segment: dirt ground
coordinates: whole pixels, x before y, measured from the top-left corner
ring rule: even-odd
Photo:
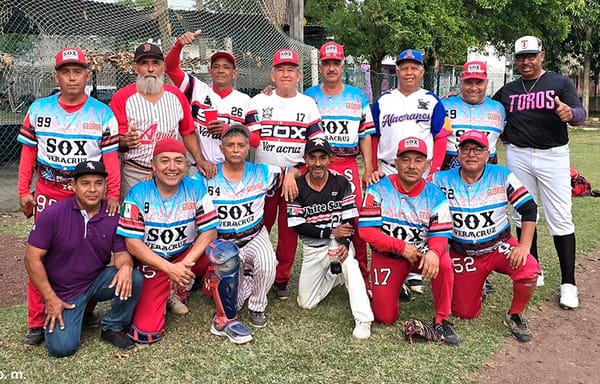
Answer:
[[[600,335],[595,328],[600,322],[600,252],[578,257],[577,278],[580,296],[580,307],[573,311],[562,311],[558,305],[558,294],[555,301],[545,303],[537,308],[528,310],[530,327],[535,336],[532,342],[523,344],[511,339],[507,339],[500,351],[486,362],[484,368],[470,379],[470,383],[490,383],[597,383],[597,365],[600,360]],[[25,303],[26,272],[23,261],[26,239],[0,234],[0,308]],[[20,214],[3,215],[0,219],[0,226],[22,221]]]

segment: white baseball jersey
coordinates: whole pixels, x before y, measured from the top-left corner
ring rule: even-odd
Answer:
[[[294,166],[304,162],[303,158],[306,140],[318,137],[324,138],[323,132],[320,126],[321,118],[315,100],[301,93],[289,98],[282,98],[274,92],[270,95],[260,94],[251,99],[249,115],[254,116],[258,120],[250,123],[248,127],[251,131],[260,131],[260,145],[256,148],[255,159],[256,163],[263,163],[281,167]]]

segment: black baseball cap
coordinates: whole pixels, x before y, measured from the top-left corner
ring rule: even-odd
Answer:
[[[164,61],[164,57],[163,53],[161,49],[158,45],[150,43],[143,43],[138,46],[135,51],[134,58],[134,62],[138,62],[141,58],[146,57],[151,57],[159,59]]]
[[[329,144],[328,141],[322,138],[314,138],[309,140],[308,140],[305,146],[305,153],[306,155],[316,151],[320,151],[324,152],[328,155],[332,154],[331,153],[331,149]]]
[[[74,179],[78,178],[85,175],[100,175],[104,177],[108,176],[104,165],[102,162],[94,161],[85,161],[81,162],[77,165],[73,174]]]

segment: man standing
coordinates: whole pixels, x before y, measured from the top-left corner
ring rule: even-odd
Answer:
[[[301,236],[303,245],[303,258],[299,281],[297,302],[301,308],[312,309],[327,296],[334,286],[343,284],[347,287],[352,313],[356,322],[352,335],[360,340],[370,337],[373,318],[365,283],[362,277],[358,263],[354,256],[354,248],[350,242],[354,231],[354,222],[358,214],[350,182],[343,175],[335,175],[329,171],[328,167],[331,160],[332,151],[327,141],[319,138],[307,141],[304,157],[308,173],[298,180],[298,197],[289,204],[289,225]],[[338,270],[334,269],[337,263]]]
[[[214,166],[205,161],[202,155],[192,118],[189,104],[182,93],[176,87],[164,83],[164,56],[159,46],[149,43],[144,43],[136,47],[133,68],[137,75],[136,83],[128,85],[115,93],[110,105],[118,121],[120,138],[119,142],[122,159],[121,200],[125,197],[131,187],[137,183],[151,177],[151,159],[156,142],[164,138],[176,138],[180,135],[188,151],[192,156],[200,171],[210,176],[214,173]]]
[[[503,166],[486,164],[489,154],[489,141],[485,133],[475,130],[470,130],[461,135],[458,150],[459,167],[433,174],[434,182],[445,192],[448,199],[453,220],[453,235],[450,241],[450,255],[453,261],[455,274],[452,303],[452,313],[457,316],[470,319],[479,316],[483,299],[482,290],[486,278],[493,271],[511,276],[513,282],[513,300],[505,320],[515,338],[523,343],[531,340],[532,335],[527,326],[524,310],[535,290],[539,267],[529,250],[535,229],[537,214],[537,207],[532,197],[512,172]],[[508,214],[509,202],[522,217],[522,230],[520,242],[511,235]]]
[[[299,93],[296,88],[301,77],[299,69],[299,59],[296,51],[289,49],[281,49],[274,54],[271,80],[275,83],[276,89],[271,95],[259,94],[252,99],[249,115],[254,116],[257,121],[251,123],[248,127],[252,133],[250,141],[252,145],[258,144],[255,155],[255,162],[286,168],[303,164],[303,155],[306,142],[312,138],[323,138],[323,132],[319,126],[321,119],[315,101],[311,98]],[[290,295],[288,285],[297,247],[298,235],[288,227],[287,214],[287,204],[280,187],[265,201],[265,225],[269,231],[278,217],[278,236],[276,254],[278,262],[273,290],[279,299],[287,299]]]
[[[362,199],[360,176],[358,169],[357,157],[360,153],[364,162],[364,173],[362,179],[364,185],[368,184],[373,171],[371,149],[371,135],[375,132],[370,108],[368,100],[361,89],[341,82],[344,71],[344,48],[336,42],[326,42],[320,49],[319,70],[323,80],[322,84],[310,88],[305,91],[305,95],[312,97],[316,102],[322,118],[322,124],[326,139],[331,146],[332,156],[329,168],[343,174],[351,183],[356,202],[356,207],[360,206]],[[369,275],[366,243],[358,235],[352,238],[355,251],[355,256],[359,263],[361,272],[368,286]]]
[[[237,320],[237,291],[240,265],[238,251],[234,243],[225,241],[215,241],[218,223],[217,213],[203,183],[186,176],[186,151],[183,143],[175,139],[167,138],[156,143],[151,164],[154,178],[137,184],[130,191],[123,204],[117,234],[124,236],[128,250],[139,261],[144,280],[138,306],[133,315],[130,337],[138,343],[153,343],[161,340],[164,332],[166,304],[171,290],[178,292],[187,290],[194,278],[206,275],[205,283],[216,304],[216,312],[211,325],[211,333],[228,338],[231,342],[241,344],[252,340],[251,332]]]
[[[192,116],[196,125],[196,129],[204,157],[209,162],[215,164],[225,161],[220,149],[222,132],[229,126],[236,123],[241,124],[247,123],[246,114],[249,110],[250,96],[233,89],[234,80],[238,75],[235,56],[231,53],[226,51],[218,51],[211,56],[209,72],[212,82],[210,86],[197,78],[184,72],[180,67],[180,55],[184,46],[193,43],[200,34],[200,30],[195,32],[187,32],[178,38],[165,58],[166,72],[173,82],[186,96],[191,106]],[[216,111],[218,119],[208,121],[206,111]]]
[[[90,77],[87,60],[84,52],[75,48],[65,48],[56,53],[55,70],[54,76],[60,92],[49,97],[38,99],[31,105],[25,118],[17,139],[22,145],[18,181],[18,191],[21,210],[28,217],[34,214],[36,218],[48,206],[58,201],[74,195],[71,185],[75,168],[78,163],[88,160],[103,162],[108,170],[107,211],[112,216],[119,210],[120,166],[118,156],[118,134],[117,123],[113,114],[107,106],[85,93],[85,87]],[[36,345],[43,341],[44,306],[41,295],[28,280],[28,325],[29,331],[24,341],[27,345]],[[38,174],[35,186],[35,198],[30,188],[34,172]]]
[[[211,197],[218,213],[220,223],[217,229],[217,238],[234,242],[240,250],[244,273],[239,291],[237,309],[241,309],[247,299],[250,324],[258,328],[266,326],[267,320],[265,313],[268,302],[267,295],[274,281],[277,261],[268,233],[264,225],[264,206],[267,193],[279,187],[283,180],[283,168],[263,164],[255,164],[244,160],[248,157],[250,133],[244,125],[235,124],[226,128],[221,137],[221,148],[225,161],[217,165],[217,175],[211,179],[200,178],[206,183],[208,193]],[[295,176],[299,176],[300,172],[292,167],[287,177],[295,187]]]
[[[399,142],[406,137],[416,137],[425,141],[428,151],[427,158],[430,167],[424,172],[425,177],[441,169],[445,155],[447,142],[446,138],[451,132],[449,121],[446,116],[446,112],[437,95],[420,87],[420,83],[425,72],[422,52],[408,48],[400,53],[396,62],[397,68],[398,88],[384,93],[379,98],[373,105],[373,115],[376,131],[373,140],[373,167],[377,168],[377,158],[381,161],[379,168],[384,175],[391,175],[396,173],[394,166],[396,159],[396,152]],[[408,283],[412,291],[419,293],[423,291],[422,279],[418,275],[410,274],[408,278]]]
[[[107,202],[104,198],[107,173],[103,163],[95,161],[85,161],[78,164],[72,173],[73,179],[71,185],[75,195],[49,206],[38,216],[29,237],[25,257],[25,262],[30,279],[44,298],[46,318],[43,323],[47,348],[50,355],[56,357],[70,356],[78,350],[85,308],[88,302],[112,300],[112,309],[103,317],[101,338],[121,349],[133,348],[134,344],[124,331],[129,324],[141,289],[142,277],[138,270],[133,270],[133,261],[126,249],[123,239],[115,233],[118,222],[118,216],[107,214]],[[114,265],[108,266],[111,261],[114,252]]]
[[[508,142],[507,151],[507,165],[533,196],[541,200],[549,231],[553,238],[561,269],[560,306],[564,309],[573,309],[579,306],[578,293],[575,281],[575,260],[576,242],[571,210],[572,204],[570,178],[570,166],[567,123],[574,125],[581,125],[586,120],[586,112],[581,105],[577,92],[571,80],[554,72],[546,71],[542,68],[544,53],[541,40],[533,36],[525,36],[518,39],[515,44],[515,62],[521,78],[505,85],[493,97],[505,106],[507,117],[505,137]],[[534,232],[531,248],[532,255],[537,258],[537,239]],[[516,215],[517,236],[521,239],[522,231],[520,218]]]
[[[446,251],[448,240],[451,236],[452,222],[446,197],[438,187],[426,181],[422,177],[429,165],[427,159],[428,151],[424,140],[416,137],[409,137],[400,140],[397,150],[397,157],[395,164],[396,173],[382,178],[378,183],[370,185],[366,190],[359,223],[359,234],[372,246],[371,277],[373,288],[372,307],[376,321],[386,324],[393,324],[399,316],[398,298],[404,281],[410,271],[420,274],[431,282],[435,310],[434,327],[449,345],[460,345],[460,338],[454,331],[451,323],[447,320],[451,312],[452,291],[454,276],[451,259]]]
[[[447,136],[446,155],[441,169],[447,169],[459,166],[458,157],[458,143],[462,134],[474,129],[485,133],[489,141],[488,151],[490,155],[488,160],[489,164],[497,164],[498,160],[496,154],[496,144],[504,129],[506,115],[502,104],[486,96],[488,82],[487,67],[483,61],[469,61],[464,64],[460,79],[460,94],[441,100],[451,123],[451,134]]]

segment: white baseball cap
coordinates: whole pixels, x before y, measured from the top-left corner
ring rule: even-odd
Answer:
[[[515,42],[515,55],[522,54],[526,54],[533,53],[537,54],[542,52],[542,44],[541,40],[534,36],[524,36],[520,38]]]

